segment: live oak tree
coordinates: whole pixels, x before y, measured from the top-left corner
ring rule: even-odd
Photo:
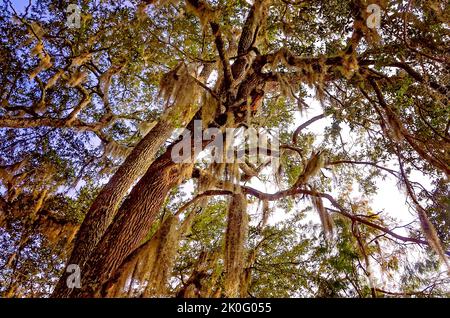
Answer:
[[[19,11],[9,0],[1,6],[0,167],[0,292],[7,297],[144,297],[165,296],[188,297],[268,297],[317,296],[321,297],[448,296],[449,203],[450,141],[448,4],[440,1],[298,0],[210,1],[160,1],[109,2],[81,1],[79,28],[67,26],[67,3],[41,0]],[[269,134],[279,128],[280,165],[274,172],[263,159],[254,163],[246,152],[244,162],[212,163],[194,152],[190,161],[174,162],[172,152],[183,140],[173,135],[176,128],[194,129],[194,120],[201,120],[204,128],[264,128]],[[384,211],[373,211],[369,199],[376,194],[387,176],[395,179],[417,221],[412,224],[400,225],[387,201]],[[77,264],[81,271],[81,289],[68,289],[66,265]],[[308,118],[311,99],[319,102],[321,114]],[[420,171],[432,186],[425,186],[410,177]],[[323,123],[321,136],[307,128]],[[268,184],[273,191],[263,192],[256,182]],[[306,218],[316,212],[321,227]],[[195,140],[190,140],[188,149],[195,150]],[[397,281],[394,291],[388,281]],[[407,230],[400,235],[397,226]]]

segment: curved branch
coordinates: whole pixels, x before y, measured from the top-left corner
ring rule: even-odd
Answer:
[[[302,130],[316,121],[326,117],[326,115],[324,114],[320,114],[308,120],[299,126],[297,128],[294,132],[293,135],[292,139],[294,144],[297,144],[298,138],[298,136]]]
[[[33,118],[1,117],[0,120],[0,127],[9,128],[24,128],[47,127],[61,128],[65,127],[70,128],[75,128],[95,131],[99,127],[94,124],[87,124],[77,119],[70,122],[70,125],[67,125],[67,119],[65,118],[61,119],[44,117]]]
[[[390,66],[403,69],[405,71],[415,80],[423,84],[429,84],[429,86],[440,93],[444,95],[448,95],[448,91],[450,91],[450,87],[447,87],[443,86],[436,82],[432,81],[428,81],[424,79],[424,77],[407,64],[403,62],[394,62],[387,65]]]
[[[321,193],[304,189],[292,188],[287,190],[281,191],[271,194],[265,193],[255,189],[246,186],[242,186],[242,190],[247,194],[253,195],[259,199],[264,200],[273,201],[287,196],[291,196],[299,194],[305,194],[311,196],[316,196],[324,198],[328,200],[337,210],[330,210],[338,213],[352,220],[363,224],[373,228],[381,231],[401,241],[406,242],[410,242],[418,244],[430,246],[428,242],[424,240],[408,237],[403,236],[396,233],[391,230],[380,225],[369,221],[365,219],[354,215],[350,213],[343,207],[330,195],[325,193]],[[450,251],[444,251],[449,257],[450,255]]]

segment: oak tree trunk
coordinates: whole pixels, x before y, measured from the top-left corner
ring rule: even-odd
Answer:
[[[133,184],[149,167],[153,161],[155,155],[165,141],[169,138],[173,131],[173,127],[167,121],[160,121],[142,140],[133,150],[107,184],[102,189],[91,206],[78,232],[72,253],[67,264],[77,264],[82,267],[110,224],[120,204]],[[63,273],[54,291],[54,295],[58,295],[62,291],[68,288],[66,286],[67,273]]]
[[[188,176],[191,164],[175,164],[171,158],[171,146],[169,149],[153,163],[145,174],[138,182],[122,205],[108,229],[90,256],[85,265],[81,267],[82,286],[81,290],[70,290],[66,288],[61,288],[52,295],[56,297],[93,297],[97,296],[103,284],[109,279],[124,260],[140,245],[147,235],[151,226],[162,206],[167,195],[171,189],[180,183]]]

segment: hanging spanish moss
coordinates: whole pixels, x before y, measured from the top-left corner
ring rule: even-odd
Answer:
[[[24,159],[13,164],[4,166],[0,166],[0,178],[5,184],[11,182],[14,178],[14,176],[18,175],[21,169],[23,169],[25,165],[29,162],[29,158],[28,157]]]
[[[222,288],[219,287],[212,293],[210,298],[221,298],[222,292]]]
[[[351,79],[359,69],[358,61],[356,57],[356,53],[354,52],[351,54],[343,54],[342,59],[343,57],[343,62],[342,66],[340,70],[343,76],[348,79]]]
[[[30,52],[31,56],[34,56],[43,57],[44,52],[44,48],[43,43],[42,41],[38,41],[38,43],[34,46]]]
[[[202,123],[205,127],[212,122],[215,117],[217,113],[219,108],[219,104],[217,100],[212,95],[208,93],[204,93],[203,95],[202,102],[201,115]]]
[[[159,96],[165,100],[165,107],[167,108],[174,105],[178,105],[184,107],[188,106],[189,107],[197,101],[199,89],[194,77],[190,73],[187,65],[183,63],[179,63],[176,67],[163,76],[160,81],[160,89]]]
[[[195,284],[191,284],[189,285],[188,285],[184,291],[182,298],[198,298],[199,294],[198,288],[197,288]]]
[[[318,151],[311,154],[311,156],[307,162],[305,166],[303,171],[297,180],[296,185],[297,186],[303,185],[307,183],[309,179],[317,174],[323,166],[325,161],[324,158],[323,152]]]
[[[329,239],[332,237],[333,233],[333,222],[329,214],[324,207],[322,198],[319,196],[311,196],[311,201],[316,211],[318,212],[325,236]]]
[[[181,298],[218,298],[221,294],[221,288],[217,286],[221,271],[218,265],[219,253],[214,250],[212,251],[202,251],[198,257],[193,267],[193,269],[188,279],[177,292],[176,297]]]
[[[48,69],[53,65],[51,61],[51,59],[50,55],[46,54],[40,54],[39,59],[40,57],[40,62],[36,68],[32,70],[29,76],[30,80],[34,79],[39,73]]]
[[[160,242],[159,243],[151,258],[151,263],[148,263],[140,269],[144,270],[137,273],[137,277],[143,278],[147,281],[147,285],[142,296],[146,297],[159,296],[167,294],[167,283],[172,271],[174,261],[178,246],[180,236],[177,228],[178,222],[178,218],[171,216],[169,216],[166,221],[162,224],[161,229],[158,231],[156,239]]]
[[[447,258],[436,230],[432,223],[430,221],[424,209],[420,206],[416,204],[420,223],[421,227],[426,239],[430,246],[438,256],[441,261],[447,268],[449,274],[450,276],[450,263]]]
[[[146,11],[149,4],[144,1],[142,1],[138,4],[136,12],[137,19],[140,21],[144,21],[143,20],[148,17]]]
[[[106,145],[104,150],[105,154],[117,159],[123,158],[125,157],[131,152],[132,148],[122,145],[117,142],[113,140],[112,140]]]
[[[83,53],[78,56],[72,59],[71,67],[76,67],[80,66],[84,64],[91,59],[92,55],[91,53]]]
[[[191,229],[192,224],[195,218],[198,213],[196,213],[193,211],[192,211],[186,215],[184,219],[179,226],[178,231],[180,238],[180,240],[183,235],[187,235]]]
[[[403,133],[404,129],[400,121],[395,114],[391,109],[386,109],[385,116],[387,122],[390,128],[388,133],[389,133],[393,140],[399,142],[401,141],[403,137]]]
[[[48,89],[54,86],[57,82],[62,76],[64,72],[64,71],[60,69],[48,80],[45,86],[45,89]]]
[[[48,197],[48,189],[43,189],[43,191],[38,195],[36,201],[35,199],[35,204],[32,213],[34,214],[38,213],[41,209],[43,205]]]
[[[240,281],[239,293],[239,297],[244,298],[249,296],[248,290],[249,290],[251,282],[251,278],[252,268],[256,260],[256,249],[252,249],[248,254],[244,270],[243,270]]]
[[[109,88],[111,84],[112,77],[120,72],[124,66],[125,62],[123,62],[116,64],[112,64],[107,71],[106,71],[100,76],[99,81],[99,86],[103,94],[102,100],[103,98],[104,103],[109,103],[109,99],[108,95],[109,91]]]
[[[30,24],[29,32],[31,35],[37,37],[40,41],[45,34],[46,33],[44,29],[38,22],[34,21]]]
[[[309,62],[298,59],[294,61],[288,61],[291,54],[287,49],[283,48],[273,55],[270,65],[270,68],[274,71],[280,67],[284,69],[295,71],[297,73],[302,75],[302,80],[311,87],[316,87],[316,96],[322,101],[324,97],[324,89],[325,75],[330,67],[326,65],[324,58],[318,59],[316,64],[312,64]],[[282,73],[276,72],[277,76],[277,84],[282,95],[292,100],[297,100],[299,103],[301,113],[304,110],[301,101],[294,93],[296,85],[298,85],[298,79],[292,76],[291,72]]]
[[[248,227],[247,203],[245,195],[241,193],[237,193],[232,196],[229,203],[227,227],[225,235],[224,262],[225,268],[224,293],[226,297],[237,297],[239,294],[239,286],[240,280],[245,264],[245,242],[247,237]]]
[[[168,280],[172,272],[176,254],[178,250],[178,245],[182,235],[188,232],[195,217],[195,213],[190,212],[181,223],[178,216],[170,216],[165,219],[151,239],[138,248],[122,265],[117,271],[115,275],[105,288],[105,295],[109,297],[117,297],[121,296],[134,297],[140,296],[145,297],[163,296],[167,295]]]
[[[71,87],[75,87],[81,85],[86,79],[88,74],[86,72],[80,71],[75,71],[70,77],[67,82],[68,86]]]
[[[149,295],[164,294],[166,290],[166,280],[168,273],[172,265],[172,254],[176,252],[174,244],[177,243],[177,235],[176,226],[178,218],[169,215],[163,222],[153,237],[134,252],[121,266],[117,271],[114,278],[110,281],[105,293],[109,297],[117,297],[126,295],[130,297],[137,296],[143,294]],[[149,284],[144,284],[147,280]]]
[[[140,122],[138,126],[139,132],[139,133],[141,136],[145,136],[148,132],[152,130],[153,128],[157,123],[157,121],[147,121],[143,120],[145,121]]]
[[[200,176],[198,180],[198,193],[202,193],[206,191],[210,190],[214,188],[218,180],[218,178],[213,177],[215,176],[214,171],[216,167],[216,163],[215,165],[214,163],[209,165],[206,172],[204,172],[200,173]],[[200,199],[197,204],[197,207],[202,209],[207,205],[208,201],[208,197],[205,197]]]
[[[367,250],[368,246],[359,228],[359,222],[352,222],[352,233],[356,240],[358,247],[360,253],[364,260],[365,266],[366,266],[364,270],[366,276],[367,276],[373,299],[377,297],[376,286],[372,268]]]
[[[50,244],[55,245],[59,243],[63,242],[65,246],[69,245],[73,240],[77,231],[79,224],[71,222],[66,221],[49,212],[50,211],[43,210],[39,215],[36,221],[36,226],[38,230],[47,240]]]
[[[269,201],[265,199],[266,200],[262,200],[262,219],[260,225],[261,230],[263,228],[264,228],[268,221],[270,215],[271,209],[270,211]]]
[[[228,180],[231,185],[234,187],[230,190],[236,193],[238,193],[241,191],[240,186],[241,176],[239,168],[239,164],[236,159],[234,162],[227,165],[227,172]]]
[[[186,1],[186,7],[187,11],[192,13],[196,15],[198,17],[203,28],[211,21],[215,18],[215,11],[205,2],[199,2],[198,1],[197,6],[192,5],[189,1]]]

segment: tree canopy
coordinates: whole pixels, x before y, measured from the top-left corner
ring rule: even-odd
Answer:
[[[67,1],[31,1],[26,6],[5,0],[0,7],[0,297],[429,297],[450,297],[450,109],[449,2],[434,0],[252,0],[180,0],[80,1],[72,11]],[[200,120],[202,131],[218,131],[229,137],[231,128],[253,130],[268,137],[268,155],[252,158],[251,148],[242,152],[242,160],[213,162],[212,155],[227,156],[228,147],[218,154],[207,150],[212,138],[200,140],[201,154],[193,134],[178,136],[175,132],[185,128],[193,132]],[[374,200],[392,180],[397,187],[383,202],[383,209],[374,208]],[[186,139],[190,160],[175,161],[172,154]],[[81,283],[70,289],[67,282],[75,279],[70,264],[78,266]],[[393,200],[404,201],[404,209],[398,211]],[[401,221],[409,211],[410,223]],[[270,167],[276,157],[278,165]]]

